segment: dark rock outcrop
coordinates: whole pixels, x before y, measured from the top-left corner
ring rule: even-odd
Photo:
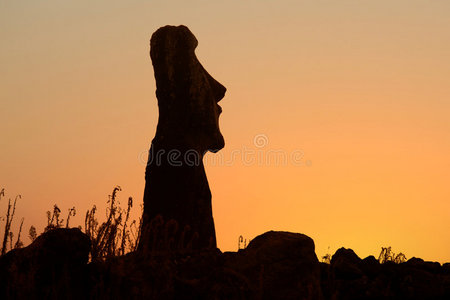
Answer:
[[[445,274],[445,268],[441,267],[439,263],[425,262],[421,259],[413,258],[406,262],[399,264],[390,261],[380,264],[372,255],[362,260],[350,249],[340,248],[333,257],[329,266],[322,264],[322,280],[321,284],[323,293],[326,299],[401,299],[450,299],[450,276]]]
[[[166,26],[157,30],[152,36],[150,55],[152,60],[156,82],[156,95],[158,100],[159,116],[156,134],[152,142],[146,172],[146,182],[144,194],[143,232],[139,246],[139,251],[148,252],[165,250],[161,247],[161,236],[154,231],[155,220],[160,219],[166,224],[170,222],[174,224],[171,229],[171,251],[211,249],[217,248],[211,201],[211,195],[203,164],[203,155],[208,151],[216,152],[224,147],[224,140],[219,129],[219,116],[222,110],[217,103],[225,96],[226,88],[209,75],[197,59],[194,51],[199,42],[186,26]]]
[[[148,258],[145,253],[137,252],[103,261],[87,262],[90,243],[87,237],[77,229],[55,229],[42,235],[28,247],[11,251],[0,258],[0,299],[328,299],[332,300],[363,299],[450,299],[450,274],[447,266],[414,258],[405,263],[397,264],[390,262],[380,264],[373,256],[361,260],[351,249],[339,249],[334,256],[330,265],[318,262],[314,250],[313,240],[302,234],[271,231],[257,237],[244,249],[234,252],[224,252],[207,250],[188,253],[156,253]]]
[[[362,278],[363,274],[360,268],[361,259],[358,257],[352,249],[340,248],[332,257],[331,261],[331,265],[332,271],[335,276],[335,278],[340,279],[355,279]]]
[[[319,263],[315,254],[313,241],[307,236],[295,233],[271,231],[255,238],[247,248],[238,252],[200,251],[188,255],[160,256],[154,256],[149,259],[141,257],[139,253],[135,253],[119,258],[115,258],[107,262],[96,262],[90,266],[91,295],[97,299],[113,299],[118,298],[145,299],[321,299]]]
[[[86,270],[90,248],[91,244],[89,238],[78,229],[67,229],[59,228],[47,232],[38,237],[32,244],[24,248],[12,250],[0,258],[0,299],[57,299],[61,298],[70,299],[82,299],[88,292],[86,289]]]
[[[248,281],[254,295],[261,299],[322,299],[320,288],[320,266],[315,252],[315,248],[313,240],[305,235],[297,233],[269,231],[257,237],[251,241],[247,248],[235,253],[225,253],[226,265],[229,268],[243,275]]]

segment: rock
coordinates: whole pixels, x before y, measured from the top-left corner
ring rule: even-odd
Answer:
[[[444,263],[442,266],[443,273],[447,275],[450,275],[450,263]]]
[[[0,270],[2,270],[0,277],[0,299],[28,299],[32,298],[43,299],[55,299],[59,298],[70,299],[76,299],[83,298],[86,294],[85,286],[86,270],[90,248],[90,239],[77,228],[70,229],[58,228],[49,231],[41,235],[30,245],[24,248],[12,250],[0,258]]]
[[[327,263],[321,262],[320,265],[320,270],[321,278],[320,276],[321,291],[324,299],[331,299],[331,293],[333,288],[332,284],[333,282],[331,270],[330,265]]]
[[[211,195],[202,159],[204,154],[208,151],[216,152],[224,147],[224,140],[219,128],[219,116],[222,110],[217,103],[225,96],[226,88],[209,75],[197,59],[194,51],[199,42],[186,26],[166,26],[157,30],[152,37],[150,55],[152,60],[156,82],[156,95],[158,100],[159,118],[156,133],[151,146],[146,172],[146,183],[144,193],[143,231],[139,245],[139,251],[149,254],[157,252],[185,252],[216,248],[216,240],[211,201]],[[171,228],[161,227],[159,223],[172,224]]]
[[[270,231],[258,236],[249,243],[248,247],[234,254],[229,253],[225,263],[225,267],[232,269],[246,277],[248,280],[253,294],[256,298],[269,299],[322,299],[320,287],[320,265],[314,250],[315,246],[313,240],[305,235],[297,233]]]
[[[356,279],[362,277],[363,273],[359,267],[361,260],[355,253],[352,249],[340,248],[336,252],[332,257],[331,262],[331,267],[333,272],[338,279]]]
[[[322,299],[320,287],[320,266],[314,251],[314,242],[305,235],[286,232],[271,232],[264,234],[254,239],[247,248],[238,252],[202,251],[197,251],[191,254],[184,254],[176,253],[170,257],[165,255],[148,257],[139,252],[122,257],[114,258],[106,262],[97,262],[90,265],[92,298],[109,299],[113,298],[160,299]]]
[[[367,281],[360,267],[361,260],[352,249],[340,248],[336,252],[332,257],[330,262],[331,282],[328,286],[332,287],[332,291],[328,291],[327,294],[332,295],[332,298],[339,299],[363,299],[367,298]]]
[[[178,266],[176,280],[176,290],[175,299],[250,299],[250,292],[247,278],[235,271],[224,266],[224,257],[221,252],[217,251],[206,251],[178,260]]]
[[[251,299],[246,278],[234,271],[223,267],[223,258],[220,251],[205,251],[187,255],[172,257],[163,256],[147,258],[141,257],[139,253],[131,253],[124,257],[116,257],[104,262],[97,262],[90,264],[90,298],[99,299]]]
[[[131,253],[125,256],[111,258],[106,261],[95,261],[89,265],[89,294],[84,298],[97,299],[175,299],[175,285],[176,265],[173,260],[163,257],[142,258],[135,253]]]
[[[443,295],[444,295],[443,299],[450,299],[450,263],[444,263],[442,267],[442,273],[443,271],[442,279]]]
[[[405,264],[409,265],[418,266],[424,263],[424,260],[420,258],[413,257],[409,259]]]
[[[378,260],[373,256],[369,256],[365,258],[364,258],[359,265],[360,268],[363,273],[367,276],[372,279],[376,277],[380,272],[381,270],[381,266]]]
[[[413,258],[406,262],[399,264],[390,261],[380,264],[372,255],[362,260],[350,249],[340,248],[332,258],[330,268],[327,270],[328,276],[322,276],[323,281],[322,284],[323,292],[327,299],[403,299],[447,299],[450,291],[450,284],[449,276],[444,275],[445,273],[444,269],[439,263],[425,262],[421,259]]]
[[[406,262],[396,266],[395,278],[396,276],[398,284],[397,290],[398,294],[410,299],[439,299],[443,292],[442,279],[440,275],[441,271],[441,267],[439,263],[435,262],[426,262],[422,259],[413,257]]]
[[[442,269],[440,263],[436,262],[425,261],[422,259],[413,257],[406,262],[405,261],[404,266],[419,269],[421,269],[428,272],[436,274],[440,273]]]

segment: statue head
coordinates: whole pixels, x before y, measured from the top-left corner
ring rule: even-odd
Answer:
[[[152,36],[150,44],[151,48],[150,53],[153,65],[156,82],[156,94],[158,99],[159,113],[158,125],[155,139],[156,143],[160,142],[166,145],[194,149],[202,152],[211,151],[216,152],[224,147],[224,140],[219,128],[219,116],[222,110],[218,103],[225,96],[226,88],[212,77],[202,66],[195,55],[195,49],[199,42],[186,26],[166,26],[157,30]]]

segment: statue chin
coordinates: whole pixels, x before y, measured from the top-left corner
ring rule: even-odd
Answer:
[[[216,135],[215,139],[212,142],[207,148],[207,151],[209,151],[213,153],[215,153],[224,148],[225,144],[224,138],[220,132],[219,131]]]

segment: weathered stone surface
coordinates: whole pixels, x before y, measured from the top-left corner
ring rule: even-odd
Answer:
[[[90,247],[90,239],[78,229],[66,229],[60,228],[51,230],[41,235],[30,245],[24,248],[12,250],[0,258],[0,298],[3,299],[80,299],[89,292],[85,289],[86,269]]]
[[[152,142],[146,172],[146,184],[144,194],[143,232],[138,250],[146,252],[162,251],[159,234],[154,232],[154,220],[162,218],[163,222],[177,222],[171,229],[172,251],[187,250],[214,249],[216,245],[215,228],[212,214],[211,195],[202,160],[206,151],[216,152],[224,147],[224,140],[219,129],[219,116],[222,110],[217,103],[225,96],[226,88],[212,78],[199,62],[194,51],[199,42],[186,26],[166,26],[157,30],[152,36],[150,56],[152,60],[156,82],[156,95],[158,100],[159,116],[156,134]]]

